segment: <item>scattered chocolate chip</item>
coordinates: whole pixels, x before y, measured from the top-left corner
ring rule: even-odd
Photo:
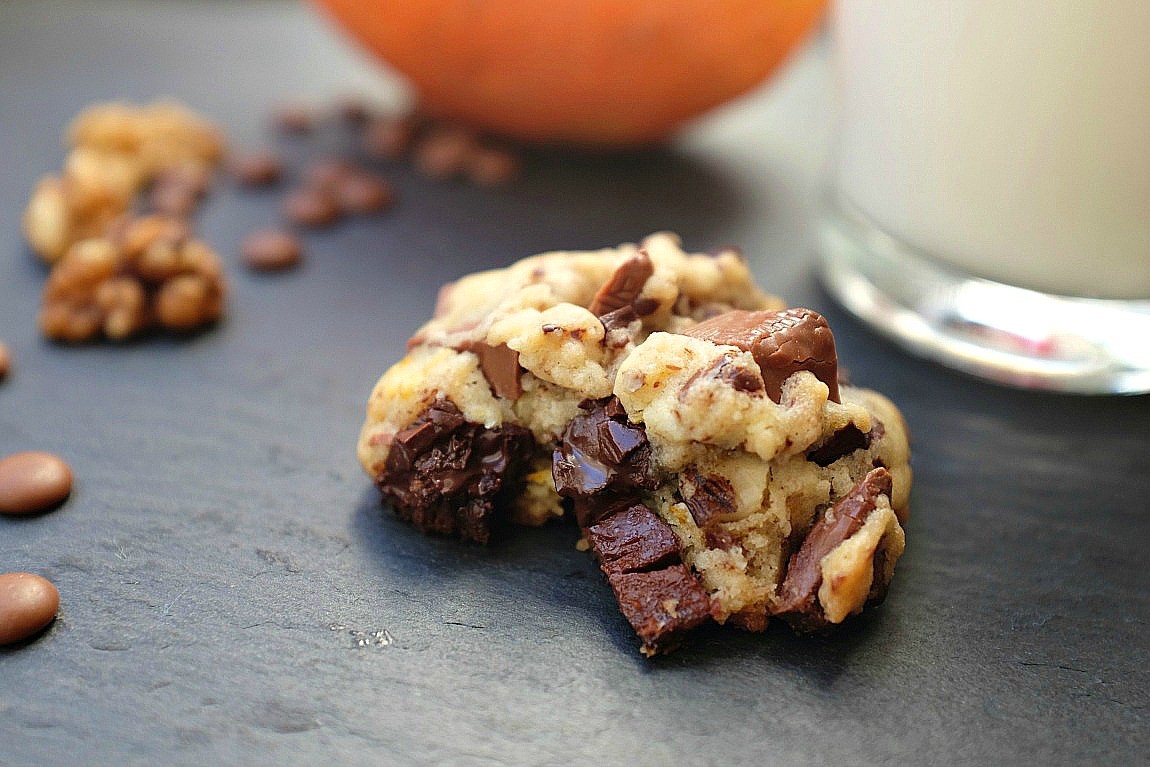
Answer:
[[[760,369],[768,396],[775,402],[780,402],[782,386],[786,379],[799,370],[808,370],[828,387],[830,401],[839,402],[837,359],[833,335],[824,318],[810,309],[797,308],[775,312],[734,310],[705,321],[687,329],[684,334],[717,344],[733,346],[752,353]]]
[[[414,161],[416,168],[429,177],[437,179],[445,179],[453,177],[464,171],[475,147],[475,137],[469,130],[456,127],[445,126],[433,128],[417,140],[414,147]]]
[[[501,187],[513,181],[520,174],[521,166],[519,158],[509,150],[487,146],[480,146],[475,148],[467,159],[465,165],[465,172],[470,180],[478,186],[489,187]]]
[[[285,197],[282,203],[282,211],[287,220],[296,225],[312,228],[317,228],[329,226],[341,218],[341,212],[337,202],[330,193],[317,188],[303,187],[292,192]]]
[[[817,598],[822,581],[821,559],[858,531],[875,508],[880,494],[890,497],[892,490],[892,477],[884,467],[872,470],[816,521],[797,552],[789,558],[785,577],[779,589],[779,601],[774,611],[798,630],[809,631],[823,628],[828,625]],[[880,589],[886,584],[876,584]]]
[[[376,482],[385,500],[391,502],[397,514],[424,532],[455,535],[486,544],[493,529],[507,515],[501,514],[506,496],[517,489],[534,448],[534,441],[529,430],[509,424],[492,430],[466,421],[455,404],[443,399],[434,403],[410,426],[395,435],[383,472]]]
[[[35,451],[29,451],[12,454],[0,459],[0,513],[14,516],[35,514],[47,511],[62,503],[71,493],[73,477],[70,467],[60,458],[50,453]]]
[[[273,123],[279,132],[290,135],[300,135],[309,133],[315,128],[316,118],[315,112],[311,107],[300,104],[285,104],[276,109],[273,116]]]
[[[843,457],[861,449],[867,449],[875,435],[873,428],[871,432],[864,432],[852,423],[847,426],[834,432],[825,442],[808,451],[805,458],[821,467],[826,467]]]
[[[306,187],[328,191],[334,190],[348,177],[357,172],[356,167],[348,160],[342,157],[332,156],[315,159],[309,163],[303,174],[303,182]]]
[[[608,579],[623,614],[643,642],[642,652],[649,656],[671,649],[684,633],[711,619],[712,600],[686,565],[676,564],[661,570],[634,572],[608,572]]]
[[[357,96],[346,96],[337,101],[334,108],[335,114],[344,122],[353,126],[360,126],[366,124],[371,116],[371,111],[366,102]]]
[[[386,117],[371,121],[364,130],[362,141],[364,151],[368,156],[387,160],[396,159],[404,155],[412,147],[417,131],[415,121],[400,117]]]
[[[250,269],[263,272],[280,271],[292,268],[298,265],[302,258],[302,247],[299,240],[295,235],[280,229],[261,229],[253,232],[246,236],[241,245],[240,256]]]
[[[0,573],[0,646],[12,644],[33,638],[47,627],[55,618],[59,608],[59,593],[55,586],[45,578],[29,573]]]
[[[366,172],[360,171],[348,174],[338,181],[334,189],[334,193],[340,206],[345,213],[360,214],[381,212],[391,207],[394,201],[394,193],[392,188],[384,179]]]
[[[472,352],[478,357],[480,367],[492,390],[496,395],[505,399],[516,400],[522,395],[523,391],[521,383],[523,370],[519,363],[519,353],[511,349],[504,344],[492,345],[481,341],[469,342],[460,346],[460,351]]]
[[[4,343],[0,341],[0,381],[2,381],[7,375],[10,369],[11,363],[11,355],[8,346]]]
[[[283,163],[278,154],[268,151],[254,151],[232,158],[229,168],[230,172],[237,182],[246,187],[263,187],[277,184],[283,176]]]

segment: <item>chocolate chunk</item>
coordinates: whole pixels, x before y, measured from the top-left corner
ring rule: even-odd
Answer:
[[[587,529],[587,533],[592,549],[599,559],[604,572],[637,572],[660,568],[680,561],[679,541],[668,524],[642,504],[635,504],[604,519]]]
[[[892,490],[892,477],[884,467],[872,470],[827,512],[816,521],[797,552],[790,557],[784,581],[780,586],[779,599],[775,612],[797,629],[807,631],[820,629],[828,625],[817,599],[818,591],[822,583],[821,559],[856,533],[876,507],[879,495],[890,497]]]
[[[808,370],[829,387],[829,399],[839,403],[837,371],[837,358],[833,336],[824,318],[809,309],[797,308],[775,312],[734,310],[705,321],[684,331],[686,335],[723,345],[729,345],[751,352],[760,369],[768,396],[775,402],[780,402],[782,385],[789,376],[800,370]]]
[[[534,442],[529,430],[510,424],[492,430],[466,421],[457,407],[447,399],[433,403],[418,420],[395,436],[382,473],[376,482],[385,500],[391,503],[399,516],[425,532],[458,535],[462,538],[487,543],[494,526],[502,520],[501,509],[507,495],[516,490],[533,451]]]
[[[618,509],[621,503],[628,505],[639,498],[640,490],[653,490],[656,482],[651,473],[651,449],[643,427],[629,422],[625,411],[617,398],[583,402],[585,412],[572,420],[553,454],[553,478],[558,495],[573,499],[577,522],[585,527],[594,523],[609,511]]]
[[[702,475],[695,467],[690,467],[680,476],[680,486],[685,504],[699,528],[704,528],[737,511],[737,503],[733,487],[726,478],[715,475]]]
[[[472,352],[478,357],[480,367],[493,392],[497,396],[512,400],[518,399],[524,393],[521,383],[523,370],[519,363],[519,354],[504,344],[492,345],[481,341],[469,342],[460,346],[460,351]]]
[[[636,255],[626,260],[619,266],[606,284],[598,290],[588,309],[599,318],[607,331],[625,327],[636,319],[653,313],[658,308],[658,302],[652,299],[640,299],[639,295],[655,269],[646,251],[640,250]]]
[[[711,616],[711,599],[685,564],[677,564],[660,570],[637,572],[608,572],[608,578],[622,612],[642,641],[644,654],[651,655],[671,649],[682,634],[709,620]]]
[[[834,432],[825,442],[806,453],[806,459],[822,467],[826,467],[837,460],[858,450],[868,448],[871,442],[871,433],[862,431],[852,423],[847,426]]]

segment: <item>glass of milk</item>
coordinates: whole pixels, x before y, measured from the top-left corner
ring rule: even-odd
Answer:
[[[1150,1],[1137,0],[839,0],[831,12],[841,123],[831,193],[818,233],[823,283],[850,311],[913,351],[975,374],[1017,386],[1089,393],[1150,391]]]

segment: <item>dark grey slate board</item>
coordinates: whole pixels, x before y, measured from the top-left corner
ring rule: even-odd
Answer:
[[[45,635],[27,646],[0,650],[0,765],[401,764],[1146,764],[1150,601],[1150,403],[1146,398],[1088,399],[1018,392],[976,382],[904,355],[845,317],[815,285],[807,249],[817,181],[828,156],[825,49],[809,48],[771,87],[700,125],[671,151],[609,160],[557,155],[537,157],[522,184],[500,193],[428,182],[404,167],[389,168],[403,199],[392,215],[309,236],[310,258],[298,273],[258,278],[237,267],[233,251],[245,231],[275,219],[274,198],[221,187],[202,212],[201,231],[232,263],[233,298],[227,323],[196,339],[65,350],[39,341],[33,324],[43,271],[22,245],[17,216],[36,177],[62,162],[59,131],[80,106],[98,99],[176,96],[227,125],[239,144],[260,142],[263,115],[283,95],[335,95],[375,84],[379,75],[302,6],[291,3],[15,2],[0,3],[0,334],[15,354],[12,376],[0,386],[0,453],[49,449],[69,459],[79,480],[66,506],[40,518],[0,521],[0,570],[40,571],[61,588],[61,616]],[[738,243],[769,288],[828,314],[853,379],[885,392],[903,407],[913,432],[916,470],[908,548],[887,604],[833,639],[797,638],[780,626],[760,636],[708,629],[676,656],[645,661],[602,580],[566,525],[528,531],[488,549],[422,537],[382,512],[353,455],[367,392],[426,314],[441,281],[542,250],[606,246],[663,228],[677,229],[692,249]]]

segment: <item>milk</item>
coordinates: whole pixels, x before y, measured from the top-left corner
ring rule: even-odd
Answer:
[[[1057,294],[1126,299],[1150,298],[1150,0],[839,0],[833,14],[842,113],[835,182],[844,200],[883,231],[936,260],[997,281]]]

